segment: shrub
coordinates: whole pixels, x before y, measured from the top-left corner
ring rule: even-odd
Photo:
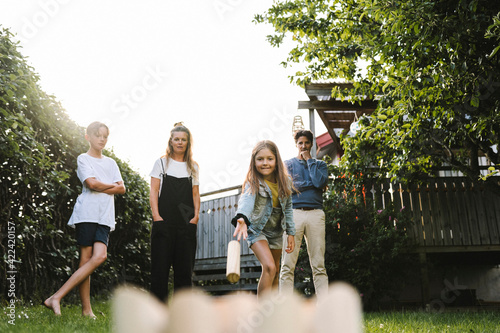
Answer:
[[[38,85],[39,78],[25,60],[11,39],[12,35],[7,29],[0,29],[0,160],[2,164],[0,174],[0,255],[3,260],[0,266],[0,280],[6,281],[8,271],[16,271],[16,296],[33,298],[51,295],[78,267],[78,248],[74,239],[74,230],[66,226],[77,196],[81,191],[81,184],[76,175],[76,160],[78,155],[88,150],[88,144],[84,138],[84,129],[73,122],[55,98],[46,94]],[[141,286],[147,284],[149,268],[149,223],[150,219],[148,185],[138,174],[111,152],[107,151],[103,153],[115,159],[119,165],[128,193],[115,198],[117,227],[111,235],[108,260],[93,277],[93,293],[102,293],[108,290],[109,286],[125,280]],[[7,295],[7,285],[2,283],[0,287],[0,299]]]
[[[324,208],[326,216],[326,243],[325,264],[330,282],[340,280],[345,281],[353,285],[358,289],[366,308],[375,308],[384,297],[393,297],[404,284],[405,277],[413,263],[413,258],[410,254],[412,246],[406,232],[411,222],[411,217],[406,209],[395,209],[391,203],[384,207],[376,207],[373,201],[365,195],[366,188],[364,184],[367,181],[359,177],[341,177],[338,167],[330,166],[330,170],[335,179],[330,182],[324,196]],[[314,292],[307,253],[304,248],[300,251],[296,272],[296,288],[300,290],[307,295]]]

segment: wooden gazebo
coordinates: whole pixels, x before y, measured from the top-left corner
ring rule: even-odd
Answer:
[[[314,133],[314,117],[315,111],[319,115],[332,139],[337,151],[342,151],[337,133],[348,134],[351,124],[363,115],[372,113],[377,108],[377,101],[368,99],[360,103],[352,103],[348,101],[340,101],[331,97],[331,92],[334,87],[338,87],[342,89],[347,89],[352,88],[352,84],[348,83],[313,83],[305,86],[305,91],[310,101],[298,101],[298,109],[308,109],[311,126],[311,129]]]

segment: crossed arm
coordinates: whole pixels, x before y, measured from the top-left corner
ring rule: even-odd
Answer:
[[[100,192],[108,194],[124,194],[126,191],[123,181],[121,181],[114,183],[110,184],[99,181],[96,178],[92,177],[91,178],[87,178],[85,181],[86,186],[90,189],[97,192]]]

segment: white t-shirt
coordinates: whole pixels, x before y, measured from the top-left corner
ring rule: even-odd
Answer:
[[[183,178],[192,176],[192,182],[192,186],[199,185],[199,180],[197,176],[199,173],[197,164],[194,164],[195,172],[191,175],[188,171],[186,162],[179,162],[169,158],[168,168],[167,165],[167,161],[166,157],[162,157],[156,161],[152,170],[150,174],[151,177],[159,179],[162,181],[162,175],[164,172],[170,176],[178,178]],[[160,192],[161,190],[161,183],[160,185]],[[161,167],[163,163],[163,168]]]
[[[123,181],[117,164],[113,159],[105,156],[101,158],[96,158],[85,153],[78,156],[77,163],[77,175],[83,185],[82,192],[78,197],[76,202],[70,219],[68,225],[74,227],[75,224],[83,222],[91,222],[109,226],[111,231],[115,229],[115,218],[114,195],[95,191],[88,188],[85,183],[86,179],[94,177],[98,181],[109,184]]]

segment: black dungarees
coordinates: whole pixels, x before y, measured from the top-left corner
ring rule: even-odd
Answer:
[[[166,301],[169,292],[168,288],[169,272],[172,265],[174,272],[174,291],[186,287],[192,287],[192,274],[196,250],[196,239],[197,225],[188,222],[194,217],[194,209],[191,177],[177,178],[166,174],[163,167],[163,159],[161,161],[163,171],[161,191],[159,195],[158,204],[159,213],[164,221],[153,221],[151,237],[151,292],[162,301]]]

